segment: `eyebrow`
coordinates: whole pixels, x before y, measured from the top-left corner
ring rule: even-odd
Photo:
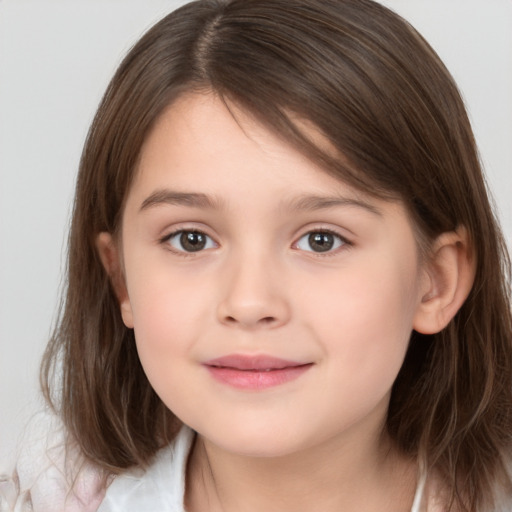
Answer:
[[[221,209],[223,202],[218,199],[203,193],[183,192],[174,191],[167,189],[160,189],[149,195],[143,202],[139,210],[142,211],[161,205],[171,205],[184,206],[203,209]],[[335,207],[354,207],[363,209],[375,215],[382,216],[382,212],[373,205],[365,201],[358,199],[339,196],[311,196],[307,195],[294,199],[284,205],[289,209],[293,211],[314,211],[323,210]]]
[[[140,207],[140,211],[146,210],[153,207],[167,204],[170,205],[186,206],[204,209],[219,209],[221,205],[221,202],[205,194],[201,193],[179,192],[166,189],[162,189],[154,192],[145,199]]]
[[[289,204],[290,209],[300,211],[314,211],[332,208],[333,207],[354,207],[363,209],[375,215],[382,216],[382,212],[372,204],[366,201],[358,199],[341,196],[304,196],[297,199],[292,200]]]

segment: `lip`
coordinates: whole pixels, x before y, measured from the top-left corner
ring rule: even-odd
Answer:
[[[266,389],[287,383],[299,377],[312,367],[313,363],[306,363],[281,359],[266,355],[251,356],[235,354],[210,360],[203,363],[214,379],[220,382],[239,389],[256,390]]]

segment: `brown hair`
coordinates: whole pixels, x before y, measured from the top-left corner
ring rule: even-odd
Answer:
[[[452,503],[460,510],[489,510],[497,483],[509,492],[511,483],[505,467],[512,431],[512,351],[508,277],[509,263],[504,243],[488,199],[470,124],[455,83],[435,52],[411,26],[393,12],[370,0],[200,0],[179,8],[149,30],[124,59],[107,90],[88,135],[80,166],[69,245],[68,285],[64,308],[42,364],[42,383],[47,399],[55,405],[85,456],[108,471],[116,472],[133,465],[146,465],[158,449],[172,440],[180,424],[152,390],[138,359],[132,331],[121,320],[118,303],[95,249],[95,239],[101,231],[116,233],[142,145],[156,119],[182,91],[209,90],[247,110],[333,174],[367,192],[383,198],[398,198],[405,203],[422,240],[431,241],[439,234],[465,226],[477,264],[475,282],[468,299],[446,329],[432,336],[413,333],[406,358],[392,391],[386,428],[398,447],[441,475],[451,492]],[[297,118],[316,125],[343,157],[339,159],[317,147],[301,130]],[[62,378],[54,378],[61,363]]]

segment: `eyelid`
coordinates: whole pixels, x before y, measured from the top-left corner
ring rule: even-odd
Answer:
[[[191,221],[185,220],[183,221],[178,221],[171,224],[171,223],[159,230],[162,235],[157,235],[158,239],[158,242],[163,242],[179,232],[188,231],[192,232],[196,232],[204,234],[215,240],[216,236],[212,233],[212,229],[206,224],[202,222],[198,221]]]

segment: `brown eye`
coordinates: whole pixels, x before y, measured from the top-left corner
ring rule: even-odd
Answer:
[[[313,251],[318,252],[325,252],[331,250],[333,247],[335,242],[333,234],[328,233],[311,233],[308,238],[308,242]]]
[[[197,252],[214,247],[216,246],[212,239],[207,235],[198,231],[191,231],[183,230],[178,232],[177,232],[168,237],[167,242],[176,250],[180,252],[189,252],[187,253]]]
[[[344,245],[346,242],[342,237],[334,233],[327,231],[313,231],[302,236],[296,244],[297,248],[306,251],[311,252],[322,253],[329,252]]]

